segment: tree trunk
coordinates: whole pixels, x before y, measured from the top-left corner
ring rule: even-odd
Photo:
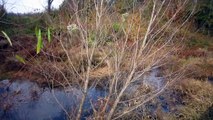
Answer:
[[[47,0],[48,4],[47,9],[49,14],[51,11],[51,7],[53,0]]]

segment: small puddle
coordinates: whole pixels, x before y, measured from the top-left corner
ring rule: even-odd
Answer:
[[[62,89],[58,88],[51,89],[47,87],[43,88],[39,86],[36,83],[28,81],[17,81],[11,82],[8,80],[0,81],[0,119],[3,120],[24,120],[22,119],[29,120],[44,120],[48,119],[59,120],[68,120],[67,115],[72,115],[76,118],[76,113],[78,109],[80,101],[83,95],[81,90],[75,87],[67,87]],[[149,73],[142,78],[134,82],[126,89],[126,93],[130,95],[138,89],[141,84],[146,85],[152,87],[152,89],[157,90],[161,89],[165,85],[166,81],[161,77],[159,77],[159,69],[155,69]],[[107,90],[93,87],[89,89],[83,108],[83,112],[82,119],[83,120],[87,117],[91,116],[93,114],[93,110],[90,102],[95,103],[100,99],[108,95]],[[167,101],[168,100],[161,96],[157,98],[157,104],[161,104],[162,111],[166,112],[170,112],[170,106]],[[146,105],[146,109],[153,112],[157,109],[156,104],[149,103]]]
[[[125,92],[127,95],[127,96],[132,94],[133,93],[137,92],[141,87],[142,86],[150,89],[150,91],[158,91],[163,87],[164,87],[166,83],[166,79],[164,79],[164,78],[160,76],[160,70],[158,69],[153,69],[153,70],[147,73],[143,76],[140,77],[129,85],[125,91]]]
[[[166,80],[161,76],[160,75],[160,70],[158,69],[153,69],[153,70],[149,72],[149,73],[144,76],[143,80],[143,84],[144,84],[150,87],[154,90],[159,90],[166,84]]]
[[[56,88],[55,89],[45,88],[41,88],[35,83],[27,81],[17,81],[10,83],[10,81],[8,80],[4,80],[0,82],[0,116],[1,120],[20,120],[24,119],[29,120],[38,120],[38,118],[41,120],[51,119],[56,120],[66,120],[67,118],[67,113],[65,111],[69,112],[68,114],[71,115],[73,111],[77,111],[74,109],[78,108],[79,102],[81,99],[83,94],[82,93],[79,89],[68,87],[64,89],[60,89]],[[87,115],[91,114],[92,109],[91,105],[89,101],[97,102],[98,98],[102,98],[107,95],[106,91],[94,88],[90,88],[84,105],[84,112],[82,117],[86,117]]]

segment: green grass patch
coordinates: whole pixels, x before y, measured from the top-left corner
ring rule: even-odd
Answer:
[[[210,45],[210,41],[205,39],[200,40],[202,39],[197,39],[193,38],[187,42],[187,46],[191,48],[195,47],[204,48],[208,48]]]

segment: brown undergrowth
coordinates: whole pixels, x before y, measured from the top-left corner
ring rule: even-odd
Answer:
[[[93,111],[96,113],[92,118],[96,119],[100,118],[112,119],[123,118],[126,114],[130,116],[137,112],[137,108],[139,108],[159,95],[176,80],[180,81],[177,86],[177,89],[187,94],[191,100],[200,100],[206,90],[211,91],[209,84],[209,89],[204,89],[200,94],[197,90],[201,89],[201,85],[207,85],[208,84],[193,80],[201,76],[207,78],[212,75],[212,71],[211,44],[194,41],[190,49],[181,46],[187,46],[184,40],[184,35],[180,34],[176,34],[188,20],[178,24],[174,20],[179,10],[187,6],[187,1],[183,2],[180,8],[176,10],[170,18],[166,22],[164,19],[166,9],[161,7],[166,6],[165,1],[158,2],[148,2],[140,7],[132,8],[129,12],[123,13],[109,11],[102,0],[101,4],[95,1],[93,10],[83,10],[79,13],[78,9],[73,8],[74,15],[68,12],[57,17],[61,19],[52,22],[50,26],[54,26],[52,36],[52,43],[48,43],[44,36],[44,47],[38,55],[35,50],[36,42],[35,37],[31,38],[20,37],[20,41],[15,42],[15,49],[8,47],[3,50],[8,50],[14,54],[9,55],[4,52],[3,57],[13,59],[9,61],[5,59],[3,64],[4,68],[9,70],[1,72],[12,76],[16,79],[18,78],[34,80],[42,84],[48,83],[57,86],[78,85],[82,90],[83,96],[79,107],[79,111],[74,111],[78,114],[76,119],[80,119],[82,112],[82,108],[86,95],[91,84],[97,84],[101,86],[107,87],[109,91],[109,95],[104,98],[104,104],[99,111]],[[136,94],[131,97],[125,97],[125,90],[132,84],[149,72],[155,68],[160,68],[163,78],[168,79],[168,84],[158,91],[153,92],[149,89],[144,88],[143,83],[138,91],[145,94]],[[13,58],[17,54],[25,59],[25,63],[21,63]],[[146,12],[147,7],[152,8],[152,13]],[[16,47],[22,39],[24,43],[20,47]],[[184,77],[189,81],[181,81]],[[111,109],[106,111],[109,104]],[[86,11],[87,15],[80,15]],[[197,95],[190,95],[197,93]],[[183,41],[177,41],[181,39]],[[189,87],[186,86],[188,83]]]

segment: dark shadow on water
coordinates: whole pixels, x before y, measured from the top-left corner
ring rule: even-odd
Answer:
[[[213,83],[213,76],[208,76],[208,81],[211,83]]]
[[[213,120],[213,105],[207,109],[208,110],[204,112],[201,116],[199,120]]]

